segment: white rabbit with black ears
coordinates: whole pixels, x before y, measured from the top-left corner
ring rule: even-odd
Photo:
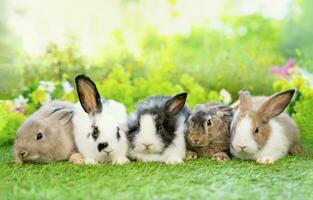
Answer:
[[[101,98],[94,82],[88,77],[84,75],[78,75],[75,80],[80,103],[75,104],[75,113],[73,119],[75,141],[78,149],[84,156],[85,164],[95,164],[107,161],[111,161],[115,164],[123,164],[129,161],[126,156],[128,148],[128,143],[125,131],[127,120],[127,114],[124,105],[112,100],[105,100]]]
[[[168,164],[175,164],[182,163],[185,156],[186,149],[185,138],[186,125],[185,122],[190,113],[188,106],[184,104],[186,103],[187,93],[182,93],[173,97],[165,96],[153,96],[139,103],[136,110],[132,115],[128,123],[128,131],[127,135],[130,143],[130,147],[129,154],[131,158],[137,159],[146,162],[164,162]]]

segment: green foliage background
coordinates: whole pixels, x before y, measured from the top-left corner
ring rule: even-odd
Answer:
[[[313,94],[311,89],[281,80],[269,73],[271,67],[284,65],[289,56],[297,58],[297,64],[312,72],[313,63],[310,57],[310,39],[311,27],[308,22],[312,19],[310,12],[312,2],[304,0],[295,2],[302,8],[302,15],[291,14],[284,20],[276,20],[264,17],[259,14],[240,16],[223,15],[220,20],[231,32],[217,30],[206,24],[194,26],[186,33],[177,33],[170,36],[162,34],[154,27],[144,23],[134,26],[131,20],[127,21],[124,28],[116,30],[112,33],[112,45],[103,47],[91,60],[83,54],[76,42],[75,37],[71,38],[65,48],[52,43],[46,47],[45,52],[39,56],[31,56],[27,54],[20,48],[18,39],[12,34],[6,26],[4,9],[7,1],[0,1],[0,51],[0,100],[11,100],[21,94],[30,100],[25,110],[26,116],[32,113],[41,105],[46,93],[37,89],[41,81],[53,81],[57,88],[51,95],[53,99],[61,99],[73,101],[77,101],[75,93],[65,94],[60,86],[63,81],[69,81],[74,87],[74,77],[79,74],[84,73],[88,75],[96,82],[101,93],[104,97],[118,100],[127,106],[128,112],[132,112],[137,102],[151,95],[160,94],[170,95],[184,91],[189,92],[188,103],[192,108],[196,104],[220,100],[219,91],[223,88],[230,92],[235,102],[239,90],[246,87],[255,95],[269,95],[277,91],[292,87],[300,88],[298,93],[303,96],[296,101],[289,110],[294,116],[301,128],[305,138],[309,142],[311,129],[308,125],[312,118],[307,112],[308,103]],[[9,130],[8,138],[0,135],[1,143],[7,143],[24,117],[17,114],[6,111],[3,102],[3,109],[0,114],[2,118],[0,130]],[[137,51],[128,48],[129,39],[127,36],[130,31],[138,32]],[[173,8],[173,20],[180,15],[174,9],[176,1],[168,1]],[[123,5],[130,6],[131,2],[124,1]]]
[[[225,0],[226,5],[219,20],[225,29],[216,29],[207,21],[191,26],[189,30],[167,35],[159,31],[158,27],[150,24],[136,12],[136,8],[146,2],[141,0],[127,0],[105,1],[126,8],[120,13],[113,13],[124,19],[121,27],[111,32],[109,45],[100,47],[91,57],[84,54],[76,38],[70,34],[65,47],[51,42],[40,55],[30,56],[22,46],[22,42],[8,26],[7,5],[18,1],[0,0],[0,181],[0,199],[84,199],[88,198],[105,199],[251,199],[259,198],[266,199],[313,199],[312,186],[313,181],[312,154],[301,156],[288,156],[272,165],[266,166],[257,165],[254,161],[244,161],[233,159],[223,164],[204,158],[187,161],[183,165],[170,166],[159,163],[132,162],[124,166],[106,165],[73,165],[67,162],[59,162],[46,165],[32,164],[15,165],[12,150],[12,145],[18,128],[25,119],[43,104],[49,95],[54,99],[61,99],[73,102],[77,101],[75,89],[67,93],[61,86],[67,80],[74,88],[74,77],[82,73],[87,74],[95,81],[102,96],[122,102],[126,105],[129,114],[133,111],[137,102],[151,95],[161,94],[170,95],[184,91],[189,93],[187,103],[192,108],[197,104],[212,101],[221,101],[220,90],[225,89],[231,93],[233,102],[237,99],[238,91],[244,88],[250,89],[253,95],[270,95],[275,92],[291,88],[298,88],[297,96],[288,108],[288,112],[300,127],[302,142],[308,151],[313,151],[313,90],[311,85],[301,76],[292,80],[282,79],[269,73],[272,66],[283,66],[289,58],[296,58],[296,65],[313,74],[313,25],[313,0],[297,0],[285,1],[291,6],[298,6],[300,13],[289,12],[284,19],[273,19],[258,13],[247,15],[232,15],[240,5],[251,1]],[[65,9],[67,4],[75,3],[69,12],[72,16],[83,5],[88,5],[79,16],[86,16],[86,10],[104,1],[69,1],[63,1],[60,10]],[[171,16],[170,21],[174,22],[182,15],[177,10],[177,5],[180,0],[165,0],[157,2],[169,4],[168,10],[162,10]],[[28,99],[27,105],[17,113],[13,108],[15,99],[21,95]],[[48,92],[38,88],[42,81],[50,81],[56,88],[53,92]],[[135,48],[130,48],[130,39],[131,34],[135,39]],[[25,11],[21,9],[15,9],[22,17]],[[89,24],[91,32],[98,28]],[[77,19],[84,26],[84,17]],[[103,20],[110,24],[115,19]],[[182,12],[195,9],[192,6]],[[38,6],[41,1],[32,1]],[[48,25],[57,19],[51,18]],[[102,13],[93,12],[93,17],[97,15]],[[45,16],[39,16],[42,21]],[[96,20],[91,22],[97,24]]]

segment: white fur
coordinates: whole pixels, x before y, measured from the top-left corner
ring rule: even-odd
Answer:
[[[240,146],[247,146],[244,150],[239,156],[240,157],[243,159],[251,159],[251,155],[255,154],[258,148],[257,144],[254,139],[252,133],[252,123],[251,118],[248,117],[250,116],[245,116],[238,124],[236,128],[235,127],[235,132],[236,132],[233,138],[232,145],[236,152],[240,152],[241,150]]]
[[[118,125],[119,126],[123,126],[127,120],[127,116],[125,107],[121,104],[112,100],[107,100],[103,105],[102,113],[98,113],[93,116],[86,113],[83,109],[80,103],[75,104],[75,111],[73,119],[75,141],[77,146],[78,150],[84,155],[86,164],[94,164],[112,160],[113,163],[122,164],[128,161],[126,157],[128,146],[126,135],[124,131],[120,127],[120,138],[118,142],[116,135]],[[90,136],[86,137],[93,132],[92,125],[94,123],[97,125],[100,132],[100,134],[96,141]],[[97,147],[99,143],[103,143],[108,142],[109,146],[101,152],[98,151]],[[109,155],[104,151],[111,152]]]
[[[270,135],[270,137],[265,146],[256,154],[255,159],[261,161],[267,158],[270,159],[269,163],[271,163],[287,155],[289,149],[290,143],[290,142],[287,137],[281,124],[280,124],[274,119],[272,119],[269,123],[272,129],[272,131]]]
[[[256,141],[254,140],[252,126],[251,117],[250,119],[247,115],[235,128],[236,133],[233,135],[233,139],[231,147],[231,153],[236,157],[242,159],[246,159],[255,160],[259,163],[263,164],[267,164],[272,163],[281,158],[287,155],[290,144],[290,142],[287,137],[284,131],[283,125],[274,119],[270,120],[269,124],[271,127],[271,132],[269,137],[266,143],[262,149],[258,149]],[[239,148],[239,144],[240,145],[248,146],[243,151]]]
[[[139,133],[136,136],[134,140],[135,146],[129,153],[131,157],[141,160],[145,162],[164,162],[168,164],[173,164],[182,163],[185,156],[185,152],[186,150],[184,134],[185,128],[185,123],[184,125],[185,118],[183,115],[178,118],[177,123],[177,129],[175,132],[176,136],[170,145],[162,152],[164,146],[161,139],[158,135],[157,137],[154,119],[154,115],[145,115],[141,117],[140,122],[141,125]],[[141,143],[152,144],[149,148],[149,152],[145,150],[145,146]]]

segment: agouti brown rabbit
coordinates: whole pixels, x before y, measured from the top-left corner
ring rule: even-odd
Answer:
[[[187,146],[187,151],[186,155],[187,159],[199,157],[208,157],[219,161],[228,160],[229,158],[230,129],[230,126],[233,114],[232,108],[226,104],[218,103],[212,102],[214,103],[203,104],[197,105],[195,109],[192,112],[187,122],[188,128],[186,136]]]

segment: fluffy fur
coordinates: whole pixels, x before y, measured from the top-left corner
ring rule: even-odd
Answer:
[[[72,103],[61,101],[55,101],[41,107],[41,108],[30,116],[21,126],[18,130],[14,146],[14,150],[16,161],[17,163],[30,162],[39,162],[48,163],[63,160],[68,160],[72,154],[77,152],[77,150],[74,142],[72,118],[73,114],[74,106]]]
[[[197,105],[191,114],[187,122],[188,126],[188,129],[186,137],[188,151],[187,152],[187,158],[204,157],[208,157],[220,161],[229,159],[230,131],[230,125],[232,118],[233,112],[231,108],[227,105],[220,103],[215,103],[210,103]]]
[[[84,162],[87,164],[94,164],[107,161],[111,161],[115,164],[123,164],[129,161],[126,157],[128,146],[127,138],[125,133],[125,129],[127,122],[127,114],[124,105],[115,101],[101,99],[94,83],[87,77],[83,75],[79,75],[76,79],[77,88],[80,102],[75,105],[75,112],[73,120],[75,140],[79,151],[83,154],[85,158]]]
[[[231,153],[236,157],[242,159],[251,159],[256,161],[261,164],[268,164],[272,163],[288,154],[288,152],[294,154],[298,154],[303,152],[300,142],[299,129],[295,123],[287,114],[283,112],[289,103],[295,91],[293,90],[289,90],[276,94],[263,100],[254,102],[251,98],[250,93],[247,91],[240,92],[240,100],[238,109],[235,114],[234,119],[231,125],[231,131],[232,135],[231,144]]]
[[[129,127],[128,138],[130,142],[130,149],[129,154],[132,158],[148,162],[156,161],[171,164],[182,163],[185,156],[186,147],[185,146],[185,140],[184,136],[186,128],[185,122],[189,114],[189,110],[185,103],[187,95],[186,93],[182,93],[175,96],[176,97],[158,96],[151,97],[139,103],[135,112],[134,112],[129,120],[128,127]]]

